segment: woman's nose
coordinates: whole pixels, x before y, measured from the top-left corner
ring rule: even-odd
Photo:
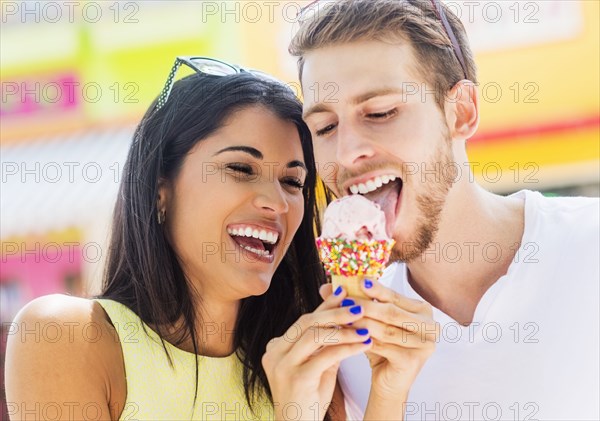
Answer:
[[[289,208],[288,202],[285,196],[285,193],[277,180],[271,180],[267,182],[260,182],[254,200],[254,205],[261,209],[279,214],[286,213]]]

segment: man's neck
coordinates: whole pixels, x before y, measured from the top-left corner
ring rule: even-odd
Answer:
[[[487,290],[502,276],[506,273],[520,245],[524,228],[524,203],[521,199],[503,197],[492,194],[473,184],[457,184],[450,191],[446,205],[440,219],[439,229],[429,249],[418,258],[408,263],[408,279],[412,287],[427,301],[463,325],[469,325],[473,320],[477,305]]]

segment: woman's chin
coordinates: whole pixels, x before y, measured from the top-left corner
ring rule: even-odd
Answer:
[[[270,287],[272,278],[272,274],[261,274],[246,281],[246,288],[244,288],[248,296],[260,296],[266,293]]]

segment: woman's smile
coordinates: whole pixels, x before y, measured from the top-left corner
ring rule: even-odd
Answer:
[[[262,222],[256,222],[252,223],[238,223],[230,224],[227,228],[227,232],[237,246],[245,253],[250,253],[250,257],[256,262],[273,263],[276,249],[278,248],[280,238],[282,230],[277,224]]]

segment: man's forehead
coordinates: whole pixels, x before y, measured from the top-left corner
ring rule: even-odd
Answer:
[[[377,92],[381,94],[391,91],[402,91],[403,84],[420,82],[416,75],[412,50],[408,44],[391,44],[375,41],[362,41],[344,44],[328,46],[308,52],[305,56],[302,77],[302,84],[305,108],[321,103],[335,104],[340,101],[355,103]]]

